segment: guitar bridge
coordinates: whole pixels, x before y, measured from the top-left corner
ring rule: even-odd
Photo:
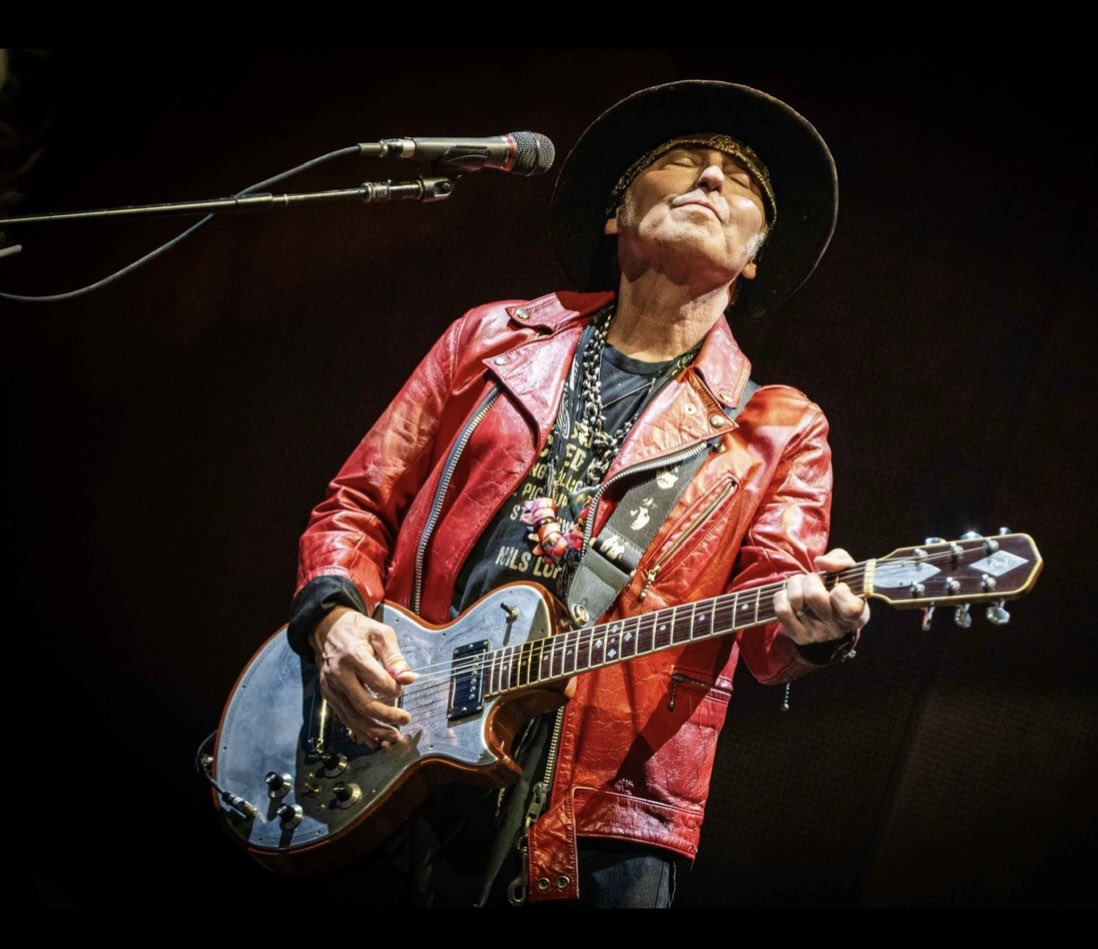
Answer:
[[[449,720],[461,718],[483,711],[484,679],[484,664],[490,645],[488,639],[454,648],[452,660],[448,715]]]

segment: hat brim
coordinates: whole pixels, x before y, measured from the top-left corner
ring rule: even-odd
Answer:
[[[750,87],[716,81],[686,80],[640,90],[607,110],[584,131],[565,161],[558,178],[551,209],[551,237],[562,267],[579,290],[614,289],[613,250],[603,233],[609,197],[622,172],[641,155],[674,137],[702,133],[724,133],[750,146],[767,167],[775,195],[778,219],[760,256],[757,277],[739,292],[734,310],[751,316],[774,310],[807,280],[830,241],[837,215],[838,189],[835,164],[824,140],[808,121],[782,101]]]

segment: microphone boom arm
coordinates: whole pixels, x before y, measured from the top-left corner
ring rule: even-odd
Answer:
[[[327,203],[356,200],[366,203],[381,203],[397,200],[413,200],[422,203],[432,203],[447,199],[453,192],[455,179],[443,176],[417,178],[413,181],[392,181],[366,182],[355,188],[302,193],[274,195],[269,193],[250,194],[213,199],[150,204],[84,211],[50,213],[0,218],[0,225],[45,224],[78,221],[142,217],[153,217],[262,210],[293,207],[304,204]]]

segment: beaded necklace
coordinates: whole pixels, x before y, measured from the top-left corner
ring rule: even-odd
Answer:
[[[615,311],[611,304],[596,315],[582,337],[560,403],[552,434],[553,446],[547,464],[542,496],[525,502],[522,520],[536,529],[529,536],[535,543],[534,553],[566,567],[558,576],[559,591],[564,594],[582,553],[583,526],[590,506],[584,503],[574,523],[564,510],[558,511],[555,499],[561,492],[565,447],[572,432],[572,418],[576,419],[576,435],[583,444],[589,445],[592,457],[585,470],[584,485],[573,494],[590,494],[602,480],[643,409],[660,389],[693,361],[702,343],[670,361],[662,371],[641,386],[604,404],[602,397],[602,367],[609,327]],[[647,389],[647,395],[613,433],[606,432],[605,408],[617,401],[635,396]]]

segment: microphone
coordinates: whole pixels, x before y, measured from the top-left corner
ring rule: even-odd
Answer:
[[[376,143],[360,143],[358,147],[361,154],[371,157],[411,158],[432,163],[436,172],[468,173],[487,168],[524,176],[541,174],[551,167],[555,158],[555,149],[551,140],[543,134],[531,132],[513,132],[502,135],[474,138],[419,137],[386,139]]]

